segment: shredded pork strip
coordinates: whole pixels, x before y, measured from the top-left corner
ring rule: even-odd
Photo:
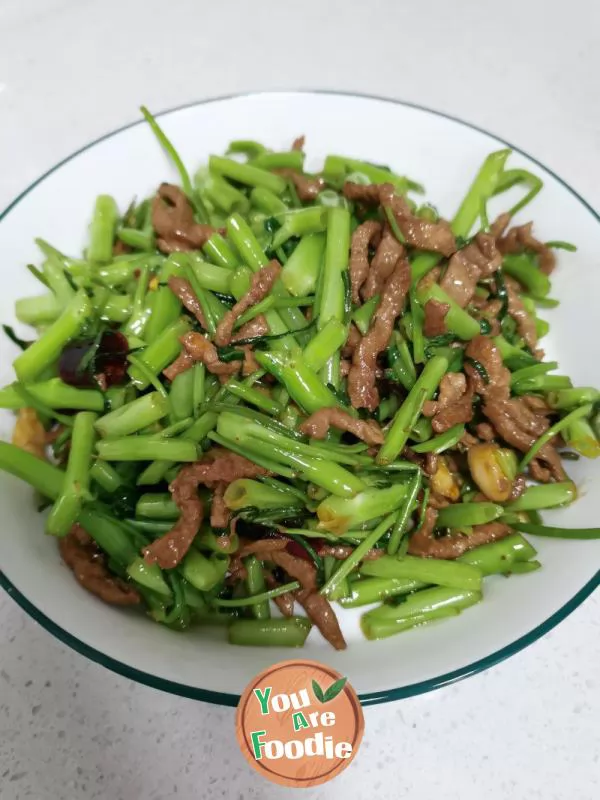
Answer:
[[[477,284],[481,279],[490,277],[502,265],[502,254],[497,250],[494,238],[490,234],[479,233],[471,243],[454,254],[450,260],[448,267],[440,283],[441,288],[463,309],[470,303],[474,296]]]
[[[443,559],[456,559],[465,552],[481,545],[502,539],[511,533],[512,529],[504,523],[493,522],[473,527],[470,534],[455,533],[437,538],[434,535],[434,530],[437,519],[437,511],[429,506],[425,513],[423,525],[409,538],[408,553],[416,556]]]
[[[387,183],[381,184],[363,185],[350,182],[345,182],[343,192],[348,199],[371,205],[380,205],[385,208],[390,208],[397,224],[407,244],[417,249],[438,252],[448,258],[456,249],[456,243],[449,224],[445,221],[432,222],[418,217],[413,214],[404,198],[396,194],[393,185]]]
[[[181,341],[186,351],[195,362],[202,362],[210,373],[220,376],[230,376],[238,372],[241,367],[241,361],[223,362],[219,359],[217,349],[213,343],[200,333],[191,331],[185,334],[181,337]]]
[[[296,599],[306,612],[308,617],[317,627],[325,639],[331,643],[336,650],[342,650],[347,647],[336,616],[328,600],[318,592],[316,581],[316,569],[313,565],[284,551],[276,551],[271,556],[271,560],[291,577],[299,581],[302,588],[295,595]]]
[[[348,391],[352,405],[356,408],[364,407],[371,411],[375,410],[379,404],[379,393],[375,385],[378,355],[387,347],[393,331],[395,321],[403,309],[411,280],[410,267],[406,259],[402,258],[397,264],[392,274],[386,282],[379,305],[375,313],[369,330],[354,350],[351,367],[348,376]]]
[[[176,567],[187,553],[201,525],[204,513],[204,506],[197,493],[198,486],[202,484],[213,490],[223,483],[227,485],[238,478],[252,478],[262,475],[267,475],[267,471],[243,457],[221,448],[212,448],[200,461],[184,466],[169,487],[174,501],[180,510],[180,517],[171,530],[145,548],[143,554],[146,562],[150,564],[157,563],[162,569],[170,569]]]
[[[440,302],[435,299],[428,300],[424,307],[424,317],[423,332],[428,337],[435,337],[447,333],[446,316],[450,308],[449,304]]]
[[[188,199],[182,190],[174,185],[163,183],[159,188],[157,195],[152,202],[152,224],[157,235],[157,243],[158,249],[165,253],[200,249],[215,231],[211,226],[194,222],[193,209]]]
[[[426,401],[423,408],[424,416],[432,418],[432,427],[435,433],[442,433],[457,424],[470,422],[473,416],[472,402],[474,393],[463,373],[448,373],[441,379],[439,392],[437,401]]]
[[[332,426],[342,431],[349,432],[369,445],[383,445],[384,438],[383,433],[378,423],[374,420],[361,420],[353,417],[347,412],[339,408],[322,408],[309,416],[298,428],[300,432],[316,439],[325,439],[329,429]]]
[[[224,346],[230,343],[236,321],[246,311],[268,295],[279,276],[281,269],[279,261],[273,260],[252,275],[250,290],[224,315],[216,330],[215,341],[217,345]]]
[[[381,293],[387,280],[392,273],[399,259],[404,256],[404,248],[392,231],[388,224],[383,227],[383,233],[372,260],[368,274],[362,290],[363,299],[367,300]]]
[[[370,268],[369,257],[369,247],[379,241],[382,226],[376,221],[366,221],[357,227],[352,235],[349,269],[352,299],[353,303],[357,305],[361,303],[360,291],[368,277]]]
[[[100,549],[82,527],[76,524],[67,535],[59,540],[59,548],[61,556],[66,565],[71,569],[76,579],[81,586],[108,604],[124,606],[139,604],[141,600],[140,595],[133,586],[121,579],[110,574],[106,565],[106,558]]]
[[[169,276],[168,283],[169,288],[187,310],[193,314],[204,330],[208,330],[202,306],[191,285],[186,279],[175,276]]]
[[[556,265],[556,258],[553,251],[533,236],[532,230],[533,226],[532,222],[512,228],[505,233],[506,228],[510,222],[510,214],[501,214],[492,226],[492,235],[496,236],[498,249],[504,254],[520,253],[526,251],[531,251],[537,255],[540,270],[548,276],[552,273]]]
[[[315,200],[319,194],[325,187],[325,181],[322,177],[305,175],[291,168],[280,168],[272,171],[288,179],[293,183],[299,198],[301,202],[309,202]]]

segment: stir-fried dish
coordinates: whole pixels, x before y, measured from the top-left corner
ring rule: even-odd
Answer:
[[[181,630],[194,625],[223,624],[233,644],[301,646],[314,625],[337,650],[346,646],[336,609],[372,606],[361,616],[364,635],[373,640],[455,614],[482,600],[484,576],[527,573],[540,568],[535,549],[522,535],[597,538],[598,529],[563,530],[543,525],[538,511],[574,502],[578,491],[568,475],[568,460],[600,455],[597,389],[574,386],[545,355],[540,343],[550,326],[538,313],[559,303],[549,296],[557,249],[575,249],[567,243],[539,241],[531,224],[513,224],[512,219],[543,187],[539,179],[526,170],[506,167],[510,150],[495,151],[485,160],[451,221],[442,219],[434,206],[416,200],[423,187],[383,166],[331,154],[318,174],[306,173],[303,136],[287,152],[271,151],[255,141],[232,141],[225,157],[214,156],[191,178],[169,140],[144,108],[146,118],[180,173],[181,186],[163,182],[152,197],[133,202],[121,215],[112,196],[98,196],[85,252],[77,259],[38,239],[44,263],[28,268],[42,286],[42,294],[17,301],[16,317],[38,331],[34,341],[22,341],[8,325],[5,330],[22,350],[13,361],[17,380],[0,391],[0,406],[17,412],[13,444],[0,443],[0,467],[30,483],[38,492],[47,533],[56,538],[63,559],[81,585],[107,603],[139,607],[159,623]],[[517,186],[526,191],[520,202],[490,222],[488,201]]]

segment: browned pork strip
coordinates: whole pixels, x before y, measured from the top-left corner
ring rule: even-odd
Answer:
[[[224,501],[224,493],[228,485],[222,482],[215,487],[212,497],[210,509],[210,524],[213,529],[226,529],[229,523],[231,514]]]
[[[404,254],[404,248],[393,233],[390,227],[386,224],[383,229],[383,233],[371,263],[367,277],[362,290],[362,299],[367,300],[381,293],[386,282],[392,273],[398,261]]]
[[[302,151],[304,147],[305,141],[305,135],[301,135],[294,139],[291,148],[294,151]]]
[[[473,399],[473,390],[462,373],[448,373],[442,378],[437,401],[426,401],[423,408],[423,414],[428,417],[432,417],[432,428],[437,433],[442,433],[457,424],[470,422],[473,415],[472,403]]]
[[[336,615],[329,601],[317,591],[299,591],[296,596],[299,603],[304,609],[308,617],[316,626],[327,641],[337,650],[345,650],[347,645],[344,638]]]
[[[298,428],[300,432],[316,439],[325,439],[330,426],[336,427],[340,430],[349,432],[370,445],[381,445],[384,440],[383,433],[378,423],[374,420],[361,420],[353,417],[347,412],[339,408],[322,408],[309,416]]]
[[[163,373],[171,382],[180,374],[186,371],[192,367],[194,363],[194,360],[186,350],[183,350],[175,360],[167,367],[163,371]]]
[[[242,558],[252,555],[256,555],[261,560],[271,560],[271,555],[275,552],[279,552],[285,550],[288,544],[289,540],[285,538],[265,538],[252,541],[243,541],[237,554]]]
[[[316,199],[319,194],[325,187],[325,180],[319,176],[311,176],[305,175],[291,168],[280,168],[272,171],[292,181],[301,202],[309,202]]]
[[[537,333],[535,321],[526,310],[524,305],[518,293],[513,284],[507,281],[508,311],[509,315],[515,320],[518,332],[534,355],[537,355]]]
[[[168,285],[171,290],[179,299],[184,307],[194,315],[204,330],[208,329],[202,307],[189,281],[183,278],[175,276],[171,276],[168,280]]]
[[[252,275],[250,290],[227,312],[217,327],[215,341],[217,345],[224,346],[230,343],[235,323],[242,314],[268,295],[279,276],[281,268],[277,260],[273,260]]]
[[[442,220],[435,222],[419,218],[412,213],[405,199],[401,196],[396,194],[392,184],[361,185],[346,181],[343,188],[343,193],[348,199],[370,204],[379,204],[384,207],[389,207],[393,214],[406,243],[418,249],[438,252],[447,257],[456,251],[456,244],[454,236],[448,223]]]
[[[442,303],[435,299],[431,299],[424,305],[424,320],[423,331],[426,336],[433,337],[447,333],[446,316],[450,308],[449,304]]]
[[[295,601],[293,592],[287,592],[274,598],[273,599],[283,616],[289,617],[294,614],[294,603]],[[271,573],[265,571],[265,582],[268,588],[271,589],[279,588],[281,584],[275,579]]]
[[[537,254],[539,267],[543,274],[550,275],[556,266],[556,258],[553,251],[533,236],[532,232],[533,222],[511,228],[506,234],[502,235],[510,220],[509,215],[501,215],[492,228],[492,233],[497,236],[497,246],[503,254],[519,253],[525,251],[531,251]]]
[[[117,605],[135,605],[140,603],[140,596],[134,587],[121,579],[110,574],[106,565],[105,556],[81,526],[75,524],[67,535],[59,540],[59,548],[61,556],[66,565],[71,569],[76,579],[81,586],[108,604]]]
[[[194,361],[204,363],[209,372],[216,375],[223,376],[229,376],[239,371],[241,365],[240,361],[236,361],[225,363],[219,359],[215,345],[201,334],[193,331],[182,335],[181,341],[186,351]]]
[[[240,340],[263,336],[269,333],[269,327],[264,314],[260,314],[241,326],[235,334],[231,337],[231,342],[234,343]]]
[[[395,320],[402,311],[411,281],[410,267],[407,260],[404,258],[399,260],[392,274],[387,280],[381,295],[381,299],[368,331],[354,351],[350,370],[348,376],[348,390],[352,405],[356,408],[365,407],[373,412],[379,404],[379,395],[375,383],[378,356],[387,346],[393,331]]]
[[[467,357],[479,362],[486,370],[489,381],[487,383],[476,368],[470,363],[465,363],[465,371],[473,385],[476,393],[485,396],[489,395],[506,400],[509,396],[511,375],[509,370],[504,366],[501,354],[491,339],[482,335],[478,335],[468,343],[465,353]]]
[[[203,504],[197,493],[197,487],[202,484],[213,490],[223,484],[227,485],[238,478],[251,478],[267,474],[267,471],[243,457],[222,448],[213,448],[205,454],[202,460],[183,467],[169,487],[174,501],[180,510],[180,517],[171,530],[145,548],[143,554],[148,564],[158,563],[161,568],[166,569],[176,567],[186,554],[201,525],[204,512]]]
[[[359,293],[369,274],[370,267],[369,260],[369,246],[379,240],[381,230],[381,226],[379,222],[375,221],[367,221],[358,226],[352,235],[349,265],[352,299],[353,303],[360,304],[360,295]]]
[[[440,282],[441,287],[461,308],[465,308],[473,299],[478,281],[491,275],[501,266],[502,257],[495,244],[494,238],[489,234],[482,233],[477,235],[472,242],[452,256],[445,274]]]
[[[445,559],[456,559],[465,552],[479,546],[504,538],[512,532],[511,528],[506,524],[495,522],[472,527],[472,534],[453,533],[438,538],[434,537],[434,530],[437,519],[437,512],[430,507],[426,510],[423,526],[410,536],[408,550],[409,554],[417,556]]]
[[[157,243],[158,249],[165,253],[200,249],[215,231],[211,226],[194,222],[192,207],[184,192],[178,187],[164,182],[159,188],[157,195],[152,202],[152,224],[157,235]]]

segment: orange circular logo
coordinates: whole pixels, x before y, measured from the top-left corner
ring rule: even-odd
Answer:
[[[254,678],[243,693],[236,713],[236,735],[243,754],[252,766],[266,778],[277,784],[294,787],[310,787],[327,782],[341,772],[355,757],[364,732],[364,718],[358,697],[346,678],[331,668],[317,662],[306,660],[291,660],[275,664]]]

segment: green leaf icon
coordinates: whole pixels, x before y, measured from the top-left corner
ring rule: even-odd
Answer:
[[[347,677],[342,677],[334,682],[324,693],[324,702],[328,702],[334,699],[343,689],[347,681]]]
[[[316,698],[322,703],[326,702],[325,697],[323,691],[317,681],[313,679],[312,682],[312,688]]]

